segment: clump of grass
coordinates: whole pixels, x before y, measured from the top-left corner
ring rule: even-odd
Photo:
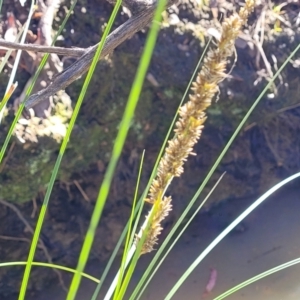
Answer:
[[[124,292],[124,286],[127,286],[138,259],[139,255],[152,251],[162,230],[161,222],[168,214],[171,209],[171,197],[165,195],[167,189],[174,177],[180,177],[183,172],[183,166],[189,155],[193,154],[193,148],[200,138],[202,133],[204,123],[206,119],[206,109],[211,105],[213,98],[218,91],[218,85],[226,76],[226,67],[228,57],[232,55],[234,51],[234,43],[242,27],[246,22],[249,15],[254,8],[255,1],[251,0],[246,0],[245,7],[240,10],[239,14],[235,14],[224,21],[222,25],[222,33],[215,47],[209,51],[205,59],[202,67],[195,81],[192,85],[192,91],[189,97],[189,101],[179,108],[179,119],[176,123],[174,130],[175,134],[168,144],[158,166],[156,177],[153,179],[148,196],[145,201],[152,204],[152,208],[147,216],[145,221],[136,237],[135,241],[127,255],[127,263],[132,258],[128,272],[125,277],[120,293],[115,294],[114,299],[122,299]],[[116,285],[120,287],[122,278],[121,272],[118,272],[105,298],[106,299],[110,298]]]

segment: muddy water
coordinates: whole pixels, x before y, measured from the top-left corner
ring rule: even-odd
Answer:
[[[196,300],[203,299],[203,294],[210,275],[210,268],[217,269],[217,280],[212,292],[204,299],[212,299],[229,288],[261,272],[293,259],[300,257],[300,188],[287,187],[274,195],[259,207],[233,232],[222,241],[203,261],[185,282],[173,299],[179,300],[183,299]],[[252,203],[254,199],[232,201],[214,209],[210,212],[199,215],[162,266],[141,299],[163,299],[184,270],[188,267],[204,248],[208,244],[248,205]],[[228,298],[234,300],[243,299],[251,300],[255,299],[262,300],[287,300],[300,299],[300,286],[299,282],[300,264],[270,276],[241,290]],[[79,300],[89,299],[94,288],[94,284],[84,280],[77,298]],[[33,299],[65,299],[64,293],[52,286],[47,292]],[[150,256],[144,256],[140,261],[133,280],[133,284],[139,279],[145,266],[149,260]],[[97,275],[96,265],[88,268],[92,274]],[[102,294],[98,299],[104,299]]]

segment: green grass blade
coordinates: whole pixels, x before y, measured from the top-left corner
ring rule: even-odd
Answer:
[[[225,174],[226,173],[223,173],[218,180],[214,185],[205,198],[198,207],[180,232],[172,243],[168,248],[166,252],[161,259],[151,274],[146,271],[143,275],[144,276],[145,275],[146,279],[149,275],[149,277],[147,281],[143,286],[137,298],[136,297],[138,292],[142,285],[138,285],[133,292],[129,300],[140,299],[144,291],[155,274],[158,269],[165,259],[176,243],[199,212],[211,195],[222,179]],[[193,201],[195,197],[196,199],[199,198],[195,195],[199,194],[196,192],[194,196],[191,201]]]
[[[130,248],[129,248],[133,241],[135,231],[132,231],[133,224],[134,220],[134,213],[136,205],[138,190],[139,187],[141,174],[145,151],[143,151],[140,165],[138,175],[136,187],[134,197],[131,214],[130,216],[129,223],[129,228],[127,234],[122,260],[119,274],[118,278],[118,282],[115,290],[114,299],[115,300],[119,292],[121,285],[125,268],[125,264],[128,252]]]
[[[13,67],[10,75],[5,94],[7,94],[9,89],[13,84],[17,70],[20,60],[22,52],[22,50],[18,50],[15,59]],[[24,44],[29,27],[30,21],[34,12],[34,5],[35,1],[33,0],[32,0],[27,20],[22,31],[22,35],[20,43]],[[6,54],[4,61],[2,63],[3,68],[8,59],[12,51],[8,51]],[[2,118],[4,111],[4,106],[3,106],[0,111],[0,123],[2,122]],[[5,143],[1,149],[1,153],[3,148],[3,156],[8,143],[8,141],[5,148]],[[2,160],[1,154],[0,155],[0,164]],[[17,39],[18,39],[21,34],[21,33],[19,33]]]
[[[79,260],[77,266],[77,271],[73,277],[67,296],[67,300],[73,300],[75,297],[80,284],[81,278],[81,274],[83,271],[89,256],[90,251],[93,241],[96,229],[98,225],[102,212],[105,201],[102,199],[106,199],[112,176],[116,165],[116,161],[113,161],[113,164],[110,165],[105,175],[103,183],[101,187],[103,187],[102,192],[99,193],[86,236],[80,253]],[[77,103],[72,117],[73,121],[72,125],[73,127],[75,121],[84,96],[87,90],[88,85],[98,61],[106,39],[119,9],[122,1],[118,0],[111,15],[106,28],[105,29],[103,36],[100,42],[85,81]],[[121,146],[116,139],[114,148]]]
[[[183,283],[191,273],[199,264],[212,250],[228,233],[232,230],[245,218],[256,208],[271,195],[276,191],[286,184],[299,177],[300,177],[300,172],[295,174],[280,182],[271,188],[251,205],[241,214],[224,230],[214,239],[211,243],[198,257],[185,272],[181,277],[176,283],[166,297],[165,300],[170,300]]]
[[[145,48],[141,58],[136,76],[130,93],[129,100],[135,97],[138,99],[147,70],[150,62],[157,37],[160,27],[161,14],[165,8],[166,0],[159,0],[154,16],[154,19],[147,37]],[[135,262],[131,262],[133,263],[129,266],[129,270],[126,275],[125,281],[122,285],[121,290],[117,298],[120,299],[121,295],[125,293],[124,288],[128,283],[127,281],[130,276],[129,274],[134,267]],[[106,298],[110,298],[109,294],[112,290],[112,285],[107,295],[106,294]],[[126,257],[130,259],[130,255]],[[121,124],[121,131],[123,126]],[[131,250],[135,247],[132,246]],[[125,118],[126,110],[124,116]],[[121,133],[119,132],[118,136]],[[134,251],[129,251],[132,252]]]
[[[215,300],[219,300],[223,299],[237,291],[257,281],[282,270],[300,263],[300,258],[298,258],[285,263],[280,265],[269,270],[259,274],[245,281],[229,290],[215,298],[213,299]]]
[[[129,221],[128,221],[122,232],[120,237],[110,258],[101,276],[100,281],[95,290],[93,296],[91,300],[96,300],[99,293],[108,273],[113,262],[126,236],[129,226]],[[147,195],[153,178],[154,178],[158,163],[159,163],[159,159],[157,159],[148,183],[147,186],[144,191],[138,202],[138,203],[134,212],[134,216],[138,215],[136,219],[136,223],[133,232],[135,232],[137,227],[137,223],[140,218],[140,217],[144,203],[144,200]],[[162,150],[160,154],[159,157],[162,153]]]
[[[91,299],[92,300],[97,300],[97,297],[100,291],[104,281],[116,256],[126,236],[129,226],[129,221],[128,221],[122,232],[122,233],[108,262],[101,276],[100,281],[97,286]],[[136,222],[137,223],[140,217],[144,202],[143,200],[145,196],[144,194],[139,201],[134,212],[134,216],[138,215],[136,219]],[[135,224],[135,226],[133,230],[134,233],[138,224]]]
[[[113,262],[121,246],[129,228],[129,226],[130,220],[129,220],[124,228],[120,237],[110,258],[101,276],[100,281],[97,286],[95,290],[91,300],[97,300],[97,297],[108,273]],[[146,189],[139,200],[134,211],[135,222],[134,227],[132,231],[132,236],[131,241],[134,237],[134,234],[136,231],[140,218],[144,204],[143,200],[146,196],[150,185],[150,183],[148,189],[146,187]],[[115,280],[117,281],[118,275],[117,273]]]
[[[100,189],[96,204],[86,236],[80,255],[77,269],[82,270],[84,267],[88,258],[94,237],[96,228],[99,222],[109,191],[115,168],[120,156],[130,125],[140,95],[144,80],[152,55],[153,50],[156,42],[157,33],[159,29],[159,24],[155,23],[161,18],[157,14],[158,9],[163,12],[164,5],[161,9],[161,3],[164,3],[165,0],[159,2],[155,14],[154,21],[152,25],[146,41],[146,45],[131,89],[129,97],[116,139],[112,152],[112,155]],[[77,288],[80,281],[80,275],[75,274],[71,286],[69,293],[74,289]],[[66,299],[69,300],[73,299],[71,296]]]
[[[97,286],[93,295],[92,300],[96,300],[101,288],[104,281],[117,254],[126,235],[129,225],[129,221],[124,228],[119,240],[117,243],[115,248],[100,278],[100,282]],[[163,153],[166,144],[173,128],[178,113],[178,109],[169,128],[165,139],[158,155],[151,174],[147,185],[144,192],[139,201],[136,208],[135,213],[137,213],[141,203],[144,204],[143,200],[147,195],[152,181],[155,176],[158,164]],[[182,104],[188,92],[190,86],[193,80],[202,61],[208,47],[209,43],[208,42],[199,60],[188,85],[178,107],[179,108]]]
[[[178,106],[178,108],[174,116],[163,143],[157,158],[156,161],[154,168],[149,180],[146,190],[145,195],[147,195],[151,184],[153,179],[154,179],[156,173],[157,167],[162,156],[163,152],[171,134],[173,128],[176,121],[179,109],[182,105],[187,95],[191,85],[195,78],[198,71],[200,65],[207,51],[209,46],[212,39],[213,38],[210,38],[204,49],[194,70],[189,82],[187,86],[180,102]],[[139,283],[136,287],[133,293],[136,296],[143,282],[142,281],[146,279],[147,275],[147,271],[146,274],[144,273],[142,278]]]
[[[169,234],[164,241],[152,260],[147,269],[147,272],[151,271],[159,258],[182,222],[185,218],[202,191],[213,174],[219,164],[225,155],[240,131],[253,111],[260,101],[265,93],[266,93],[271,86],[275,80],[280,74],[285,67],[292,58],[300,49],[300,43],[282,65],[278,70],[273,77],[266,86],[250,108],[245,116],[233,134],[219,156],[207,175],[203,181],[198,191],[197,192],[197,196],[194,201],[192,200],[188,205],[176,223],[171,230]],[[143,285],[146,279],[146,275],[141,277],[139,284]]]
[[[118,280],[119,274],[119,272],[118,272],[115,277],[105,297],[105,300],[110,299],[111,295],[113,294],[114,288],[116,285]],[[141,203],[136,220],[133,230],[133,234],[132,238],[134,238],[134,233],[136,232],[139,222],[143,207],[144,203],[144,201],[140,201]],[[131,247],[127,254],[125,266],[127,266],[129,263],[135,251],[135,247]]]
[[[75,269],[69,268],[64,266],[51,263],[39,262],[32,262],[32,265],[35,266],[43,267],[61,270],[72,273],[75,273],[76,271]],[[25,261],[18,261],[14,262],[10,262],[0,263],[0,269],[1,267],[16,266],[20,266],[25,265],[28,263]],[[99,283],[99,279],[96,278],[88,274],[84,273],[82,273],[82,276],[96,283]]]
[[[124,296],[132,276],[138,260],[140,256],[142,248],[146,239],[147,238],[150,226],[152,223],[153,218],[156,214],[158,209],[159,202],[157,201],[153,206],[153,208],[150,213],[150,215],[148,219],[149,220],[144,229],[142,233],[142,235],[137,244],[136,248],[134,247],[131,248],[130,251],[134,252],[133,257],[128,268],[125,278],[122,284],[122,286],[118,295],[117,300],[122,300]],[[105,300],[108,299],[107,295],[105,299]]]
[[[59,155],[55,165],[57,168],[53,170],[52,174],[43,203],[39,216],[36,227],[31,244],[27,262],[24,273],[19,295],[19,300],[23,300],[25,296],[33,260],[38,241],[49,200],[54,181],[57,174],[59,165],[61,161],[62,156]],[[15,118],[7,136],[5,142],[7,146],[15,125],[21,114],[24,107],[25,102],[30,94],[38,77],[46,62],[50,54],[45,54],[40,64],[31,84],[26,92],[26,96],[24,102],[20,106],[18,110]],[[54,38],[52,45],[54,44],[57,38],[63,29],[76,4],[77,0],[75,0],[71,6],[69,11]],[[1,148],[0,162],[4,154]],[[68,128],[66,135],[67,136],[69,129],[71,125]],[[63,139],[66,140],[66,137]]]
[[[133,240],[135,236],[135,233],[137,229],[139,222],[140,218],[142,214],[143,207],[145,202],[141,200],[141,204],[137,215],[133,229],[131,234],[130,241],[129,245],[132,245]],[[113,293],[113,287],[116,286],[119,277],[120,271],[119,269],[119,271],[116,275],[105,298],[106,299],[110,299],[110,294]],[[130,261],[134,253],[135,249],[135,247],[132,247],[127,251],[125,263],[125,268],[126,268]],[[117,298],[118,300],[118,297]]]

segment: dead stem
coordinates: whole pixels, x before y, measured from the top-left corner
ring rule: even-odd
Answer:
[[[74,57],[80,57],[86,52],[87,52],[88,48],[86,49],[74,47],[75,48],[69,48],[50,46],[46,46],[34,44],[22,44],[6,41],[2,39],[0,39],[0,44],[1,50],[6,50],[10,49],[36,52],[47,53],[51,53],[59,55]]]
[[[35,196],[32,200],[33,205],[33,209],[31,214],[31,218],[34,218],[37,211],[37,204]]]
[[[90,202],[90,199],[83,189],[80,184],[77,180],[75,180],[73,181],[76,186],[85,200],[85,201]]]

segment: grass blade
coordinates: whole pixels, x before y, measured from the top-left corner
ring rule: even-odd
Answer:
[[[19,300],[23,300],[25,296],[31,269],[32,264],[35,252],[38,242],[43,222],[46,212],[51,192],[58,170],[58,169],[62,156],[59,155],[55,165],[45,197],[43,203],[39,216],[36,227],[33,237],[24,273],[19,295]],[[12,125],[6,138],[5,143],[9,144],[8,143],[13,131],[15,125],[17,121],[21,115],[26,100],[30,94],[38,77],[40,72],[43,68],[50,54],[45,54],[33,79],[32,83],[26,92],[26,96],[24,102],[20,106],[18,110]],[[77,0],[75,0],[71,6],[69,11],[65,18],[64,22],[63,22],[55,36],[52,44],[54,44],[57,38],[63,29],[76,4]],[[66,136],[64,140],[68,139],[67,135],[71,124],[67,131]],[[0,162],[1,160],[3,156],[0,156]],[[2,148],[1,151],[2,154]]]
[[[75,269],[69,268],[64,266],[51,263],[41,262],[32,262],[32,265],[35,266],[43,267],[61,270],[72,273],[75,273],[76,271]],[[0,269],[1,267],[14,266],[20,266],[25,265],[28,263],[25,261],[17,261],[13,262],[10,262],[0,263]],[[82,276],[96,283],[99,283],[99,279],[96,278],[88,274],[84,273],[82,273]]]
[[[138,203],[135,212],[135,216],[141,204],[148,193],[151,183],[156,174],[157,167],[164,150],[164,149],[176,120],[178,112],[178,108],[177,111],[175,115],[169,128],[155,163],[147,185],[144,192],[141,197]],[[124,228],[119,240],[117,243],[115,248],[101,276],[100,281],[96,288],[92,298],[92,300],[96,300],[97,296],[99,293],[103,283],[118,252],[124,239],[129,226],[129,221]],[[178,107],[179,108],[182,104],[187,94],[191,84],[194,78],[206,52],[210,43],[211,39],[210,39],[203,52],[195,68],[192,76],[186,89],[184,94]]]
[[[256,208],[271,195],[276,191],[286,184],[299,177],[300,177],[300,172],[299,172],[278,183],[270,189],[258,199],[251,205],[241,214],[224,230],[214,239],[211,243],[198,257],[191,265],[181,277],[173,287],[164,300],[170,300],[182,284],[190,274],[199,264],[225,236],[232,230],[245,218]]]
[[[92,300],[97,300],[97,297],[100,291],[104,281],[116,256],[127,233],[129,226],[129,221],[128,221],[122,232],[122,233],[108,262],[102,274],[99,282],[97,286],[91,299]],[[139,220],[143,206],[144,202],[143,199],[146,195],[142,195],[142,196],[138,203],[134,212],[134,217],[138,213],[137,217],[136,222]],[[137,225],[136,223],[135,226],[133,230],[135,232]]]
[[[125,264],[129,249],[129,248],[133,241],[134,237],[135,229],[133,232],[132,229],[132,225],[134,221],[134,213],[136,205],[137,196],[140,180],[145,151],[143,151],[139,170],[137,181],[134,198],[133,202],[132,209],[129,221],[129,228],[127,234],[122,260],[119,274],[118,278],[118,282],[115,290],[114,299],[115,300],[119,292],[119,291],[122,281],[125,268]],[[136,224],[137,226],[137,221]]]
[[[138,260],[140,256],[142,248],[143,245],[148,235],[149,228],[152,223],[153,218],[157,212],[159,203],[157,201],[153,206],[153,208],[148,219],[149,221],[146,225],[142,233],[142,235],[138,242],[137,246],[131,247],[129,255],[128,254],[127,259],[132,257],[126,276],[124,280],[119,294],[118,295],[117,300],[122,300],[129,284],[130,280],[132,276]],[[105,300],[110,298],[106,297],[109,295],[106,295]]]
[[[140,299],[142,294],[153,277],[158,269],[165,259],[176,243],[182,235],[203,206],[209,198],[215,189],[222,179],[225,174],[224,172],[214,185],[205,198],[198,207],[180,232],[170,246],[149,277],[146,283],[144,284],[142,289],[137,298],[138,299]],[[142,287],[138,285],[132,294],[129,300],[133,300],[137,296],[138,290]],[[199,194],[196,192],[192,200],[193,202],[194,198],[198,198],[197,194]],[[150,273],[146,273],[147,271],[143,274],[147,277]]]
[[[166,0],[159,0],[154,16],[154,18],[149,32],[147,38],[144,51],[142,55],[136,75],[130,93],[129,98],[123,118],[120,129],[117,138],[122,135],[123,128],[127,132],[129,124],[127,124],[123,121],[126,117],[126,113],[131,101],[134,101],[136,106],[136,104],[140,94],[146,73],[150,62],[156,41],[160,26],[161,14],[165,8]],[[127,275],[134,269],[134,261],[129,268],[129,270],[125,278],[125,282],[131,277]],[[107,294],[105,299],[109,299],[115,287],[111,286]],[[120,294],[125,294],[124,288],[127,283],[123,283],[121,289]],[[112,152],[120,152],[122,149],[116,149],[117,142]],[[100,189],[99,198],[104,184],[104,181]],[[131,250],[129,253],[135,253],[132,249],[136,246],[132,246]],[[107,196],[103,191],[103,196]],[[121,297],[118,295],[118,299]],[[130,119],[131,119],[132,115],[131,114]],[[131,258],[129,256],[127,258]]]
[[[140,206],[137,215],[133,230],[132,229],[131,243],[129,244],[132,244],[132,241],[135,235],[139,222],[141,216],[144,203],[141,198],[140,202]],[[110,289],[107,293],[107,295],[105,299],[109,299],[108,295],[111,295],[113,292],[113,287],[116,286],[118,279],[120,271],[116,274],[116,275],[111,285]],[[125,264],[125,267],[129,264],[130,260],[134,253],[134,249],[136,248],[131,247],[131,249],[127,252]],[[93,299],[91,300],[97,300],[95,299],[97,298]]]
[[[219,300],[223,299],[237,291],[261,279],[275,273],[287,268],[295,265],[300,263],[300,258],[298,258],[285,263],[280,265],[269,270],[259,274],[245,281],[229,290],[219,296],[213,299],[215,300]]]
[[[67,296],[67,300],[73,300],[75,297],[80,284],[81,278],[81,274],[83,271],[89,256],[90,251],[93,241],[96,229],[98,225],[102,212],[105,201],[106,200],[102,201],[102,195],[99,194],[91,219],[89,227],[81,250],[76,270],[78,270],[73,277]],[[113,24],[114,20],[121,5],[122,0],[118,0],[111,15],[106,28],[100,42],[85,81],[78,100],[70,123],[69,129],[72,122],[72,127],[74,124],[80,107],[93,73],[97,64],[107,36]],[[113,173],[116,165],[116,161],[114,161],[113,166],[109,167],[104,177],[102,193],[105,195],[104,198],[105,200],[106,198]],[[120,146],[116,140],[115,146],[119,147]],[[65,147],[61,149],[65,149]]]

